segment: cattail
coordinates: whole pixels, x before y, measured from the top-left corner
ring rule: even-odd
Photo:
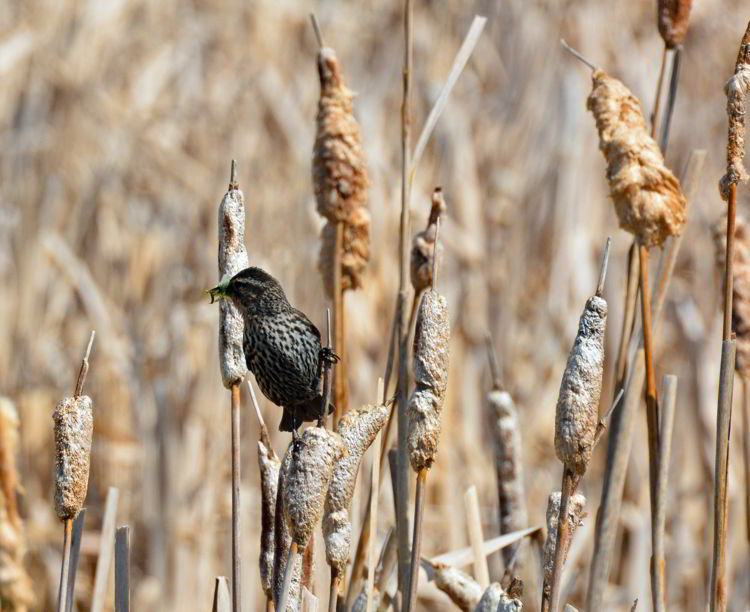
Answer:
[[[544,584],[544,593],[549,598],[553,574],[559,514],[560,514],[561,492],[557,491],[550,494],[546,513],[547,531],[547,537],[544,547],[543,560]],[[583,495],[577,493],[571,496],[568,506],[568,537],[563,544],[563,560],[567,557],[568,548],[574,534],[580,523],[586,500]]]
[[[275,545],[275,526],[276,504],[279,475],[281,464],[273,449],[267,448],[262,442],[258,441],[258,454],[260,473],[262,502],[261,503],[261,534],[259,564],[262,588],[268,599],[273,599],[273,572]]]
[[[732,290],[733,294],[732,327],[736,334],[736,354],[735,369],[744,378],[750,380],[750,228],[743,217],[737,215],[735,224],[734,260],[732,268]],[[713,231],[717,268],[723,276],[725,270],[726,250],[726,230],[727,224],[725,215],[713,226]]]
[[[358,208],[352,212],[347,223],[343,223],[343,235],[341,265],[341,276],[342,290],[356,289],[361,287],[365,269],[370,256],[370,214],[368,208]],[[321,237],[322,241],[318,265],[323,279],[325,291],[329,297],[333,295],[334,259],[334,251],[336,243],[336,225],[327,221],[322,230]]]
[[[518,612],[523,609],[522,603],[517,599],[512,598],[507,595],[499,583],[492,583],[486,589],[475,609],[475,612]]]
[[[335,463],[346,456],[347,451],[339,435],[318,427],[310,427],[293,443],[289,461],[285,461],[281,468],[285,471],[282,491],[285,516],[293,541],[303,550],[323,512],[324,504],[332,478]]]
[[[53,414],[56,455],[56,474],[55,505],[57,516],[62,520],[73,519],[82,508],[86,497],[89,476],[90,456],[93,428],[92,400],[87,396],[65,397],[59,402]]]
[[[592,453],[597,422],[599,401],[601,390],[604,355],[604,338],[606,326],[607,302],[596,294],[588,300],[580,319],[577,336],[568,357],[560,388],[556,410],[555,437],[555,448],[558,458],[575,474],[582,475],[585,471]]]
[[[412,468],[417,472],[430,467],[436,454],[440,433],[440,415],[447,385],[450,329],[445,298],[431,288],[423,294],[418,314],[414,342],[414,372],[416,387],[410,399],[408,407],[409,427],[408,443]]]
[[[248,266],[248,258],[244,242],[245,213],[243,195],[232,177],[229,187],[220,204],[218,216],[219,236],[218,263],[220,280],[232,276]],[[244,324],[242,316],[230,300],[220,300],[219,347],[220,365],[223,384],[226,388],[241,383],[246,374],[246,362],[243,350],[243,340]]]
[[[720,179],[719,188],[722,198],[728,201],[731,185],[747,181],[748,174],[743,164],[745,149],[745,101],[747,93],[750,88],[750,22],[741,42],[735,68],[735,73],[727,82],[724,89],[727,96],[728,134],[727,153],[727,170],[725,175]]]
[[[357,410],[351,411],[344,415],[338,425],[338,432],[348,452],[344,458],[336,462],[325,502],[323,528],[326,550],[326,561],[337,571],[339,576],[343,575],[349,556],[351,541],[351,524],[349,513],[353,492],[361,458],[372,443],[388,417],[388,409],[383,405],[367,405]]]
[[[283,589],[284,579],[289,559],[290,547],[292,540],[284,511],[284,499],[283,492],[285,488],[285,481],[291,469],[293,450],[290,444],[280,466],[277,487],[277,495],[275,505],[274,536],[273,581],[273,601],[278,602]],[[301,592],[302,570],[302,557],[297,554],[292,561],[293,565],[291,571],[292,575],[289,588],[286,610],[281,612],[294,612],[298,611]]]
[[[658,0],[657,14],[658,30],[664,41],[667,48],[674,48],[682,44],[687,31],[692,0]]]
[[[362,150],[359,126],[353,114],[352,104],[353,94],[345,85],[335,53],[332,48],[324,47],[318,51],[318,67],[321,89],[316,122],[316,136],[313,153],[312,177],[318,212],[329,221],[323,231],[323,242],[319,264],[324,280],[325,289],[331,296],[333,284],[332,266],[336,223],[344,223],[342,267],[342,283],[344,288],[356,288],[362,285],[362,274],[369,258],[370,220],[367,204],[369,180]]]
[[[0,600],[4,603],[3,608],[20,612],[24,612],[35,603],[33,584],[23,564],[26,547],[24,527],[17,508],[16,493],[20,486],[16,464],[16,457],[19,435],[19,418],[15,407],[9,399],[0,397],[0,535]]]
[[[456,606],[464,612],[472,612],[476,607],[483,595],[481,586],[466,573],[457,568],[442,564],[435,564],[435,585],[442,591],[447,594]]]
[[[490,412],[494,444],[499,497],[500,531],[504,534],[525,528],[528,524],[527,510],[525,501],[521,447],[521,438],[518,415],[510,394],[505,391],[493,390],[487,395]],[[520,543],[502,549],[505,566],[508,568]]]
[[[441,243],[435,244],[437,233],[437,220],[446,209],[445,201],[440,187],[436,187],[432,196],[432,206],[426,229],[413,236],[410,260],[410,279],[416,295],[432,285],[433,258],[437,249],[438,264],[442,258],[443,249]]]
[[[677,179],[665,165],[663,156],[657,144],[649,134],[637,99],[620,81],[609,76],[599,69],[593,72],[593,89],[587,101],[587,108],[593,112],[600,138],[600,149],[607,159],[607,176],[620,226],[635,235],[642,244],[647,247],[662,245],[668,236],[680,235],[686,218],[685,210],[686,202]]]

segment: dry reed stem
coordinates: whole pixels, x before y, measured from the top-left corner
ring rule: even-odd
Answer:
[[[679,181],[665,165],[663,156],[653,138],[648,133],[638,100],[620,81],[609,76],[599,69],[593,73],[593,88],[586,105],[594,115],[600,138],[600,149],[607,160],[607,176],[617,215],[622,228],[634,234],[642,244],[648,247],[662,245],[667,237],[680,235],[685,222],[685,199],[680,189]]]
[[[75,588],[78,564],[80,556],[80,549],[86,512],[86,508],[84,506],[72,522],[71,543],[71,547],[68,571],[65,577],[67,594],[65,612],[72,612],[75,595]]]
[[[464,507],[466,516],[466,520],[470,543],[473,553],[474,576],[482,589],[486,589],[490,583],[489,570],[486,557],[482,549],[484,541],[479,504],[476,487],[473,485],[464,492]]]
[[[91,604],[91,612],[101,612],[104,607],[114,546],[116,518],[119,490],[113,487],[109,487],[107,494],[100,536],[99,549],[94,580]]]
[[[495,582],[489,585],[482,596],[475,609],[475,612],[519,612],[523,607],[519,600],[509,597],[502,588],[500,584]]]
[[[750,543],[750,387],[747,380],[741,376],[743,387],[742,421],[743,425],[743,458],[745,478],[745,508],[746,538]]]
[[[639,269],[638,243],[634,240],[629,250],[626,287],[624,299],[624,312],[615,368],[615,393],[623,388],[629,374],[628,367],[628,350],[634,326],[640,274]]]
[[[679,79],[682,51],[682,47],[678,46],[672,53],[673,57],[671,65],[671,71],[667,101],[666,112],[663,119],[661,135],[659,141],[660,149],[663,155],[666,155],[667,146],[674,107],[676,102]]]
[[[227,578],[223,576],[215,577],[215,583],[212,607],[212,612],[229,612],[231,609],[231,603],[230,592]]]
[[[661,104],[661,100],[668,53],[668,49],[665,45],[662,55],[659,74],[657,81],[654,105],[650,116],[651,126],[650,134],[652,138],[656,139],[656,134]]]
[[[130,526],[124,526],[117,528],[115,538],[115,612],[129,612],[130,608]]]
[[[556,564],[558,543],[560,543],[560,555],[563,561],[567,555],[569,545],[576,530],[579,525],[586,499],[583,495],[576,493],[568,496],[569,501],[567,505],[567,521],[563,523],[562,529],[558,530],[559,519],[562,515],[562,492],[555,492],[549,495],[546,517],[547,523],[547,536],[544,548],[544,583],[542,597],[542,612],[553,610],[554,603],[552,597],[553,574],[556,566],[562,567],[562,563]],[[564,482],[566,472],[569,476],[566,483],[569,487],[572,483],[572,473],[566,468],[564,472]],[[561,538],[557,531],[565,531],[567,537]]]
[[[232,592],[233,612],[241,612],[241,562],[240,539],[240,486],[241,482],[240,469],[241,462],[240,433],[240,382],[231,385],[231,448],[232,458],[231,463],[232,477]]]
[[[262,588],[268,599],[273,599],[273,570],[275,546],[275,528],[276,502],[278,494],[278,484],[281,462],[271,447],[266,447],[262,441],[257,442],[259,466],[261,495],[261,516],[259,568]]]
[[[677,47],[682,44],[687,31],[692,0],[659,0],[658,4],[657,13],[658,30],[665,43],[665,47],[671,49]]]
[[[731,426],[731,416],[736,347],[736,340],[723,340],[722,347],[717,416],[715,472],[714,479],[714,497],[713,554],[710,590],[709,596],[711,612],[726,612],[728,599],[728,587],[726,575],[727,522],[729,446],[729,437]]]
[[[396,478],[396,520],[398,543],[398,589],[404,601],[409,583],[408,570],[410,558],[409,552],[408,515],[408,433],[407,408],[409,384],[409,324],[407,311],[408,293],[407,281],[409,270],[410,200],[411,185],[410,180],[411,89],[412,67],[413,5],[412,0],[404,0],[404,41],[403,94],[401,110],[401,210],[399,228],[399,286],[397,311],[399,316],[398,332],[399,378],[397,401],[398,427],[398,458]]]
[[[2,580],[0,580],[0,599],[15,612],[24,612],[35,604],[36,598],[32,581],[23,563],[27,545],[24,524],[18,512],[16,495],[21,486],[16,464],[16,458],[18,451],[20,418],[14,405],[8,398],[0,397],[0,534],[0,559],[2,559]]]
[[[404,608],[405,612],[416,610],[417,592],[419,573],[419,563],[421,551],[422,531],[422,525],[424,512],[426,483],[428,471],[427,467],[418,471],[416,482],[416,489],[414,511],[414,519],[409,576],[409,593]]]
[[[674,415],[677,393],[677,376],[668,375],[664,377],[663,390],[663,411],[660,426],[660,436],[661,444],[657,480],[655,488],[656,497],[655,502],[656,509],[652,537],[653,549],[651,571],[652,600],[655,612],[662,612],[667,609],[667,598],[665,578],[665,547],[664,536],[667,506],[667,493],[669,466]]]
[[[730,200],[730,188],[748,180],[748,175],[743,163],[745,151],[745,101],[747,93],[750,88],[750,22],[741,41],[733,76],[727,82],[724,89],[727,96],[728,133],[727,152],[727,169],[725,175],[719,180],[719,191],[724,200]]]
[[[373,534],[377,534],[377,505],[380,486],[380,472],[381,452],[380,443],[381,431],[379,430],[374,442],[374,455],[372,462],[369,503],[368,508],[369,514],[366,518],[369,524],[369,532]],[[374,551],[374,538],[369,540],[367,548],[367,557],[369,570],[365,592],[367,600],[365,608],[365,612],[372,612],[374,585],[374,566],[375,562]],[[378,388],[377,397],[381,399],[384,394],[384,381],[381,377],[378,381]]]

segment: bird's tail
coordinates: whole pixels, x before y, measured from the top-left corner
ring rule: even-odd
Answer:
[[[304,422],[317,421],[321,412],[321,407],[324,400],[320,393],[307,401],[284,407],[283,414],[279,427],[279,431],[286,431],[291,432]],[[327,414],[331,414],[334,410],[334,405],[329,402]]]

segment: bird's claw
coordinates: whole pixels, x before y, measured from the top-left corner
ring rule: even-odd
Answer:
[[[322,347],[320,350],[320,360],[330,364],[334,364],[340,361],[340,357],[336,354],[333,351],[330,347]]]

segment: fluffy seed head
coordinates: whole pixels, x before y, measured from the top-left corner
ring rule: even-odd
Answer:
[[[727,154],[727,172],[719,181],[719,190],[723,199],[728,201],[731,186],[748,180],[748,174],[743,163],[745,151],[745,114],[746,98],[750,85],[750,22],[742,39],[735,67],[735,72],[725,85],[725,91],[727,98],[728,131]]]
[[[674,48],[680,45],[683,41],[687,32],[692,0],[659,0],[658,5],[657,14],[658,30],[668,48]]]
[[[525,528],[528,524],[528,519],[524,493],[521,436],[518,415],[510,394],[505,391],[493,390],[488,395],[488,400],[494,445],[499,498],[500,530],[503,534]],[[510,563],[520,542],[502,549],[506,568]]]
[[[280,461],[272,449],[266,447],[262,442],[258,441],[258,455],[260,472],[262,501],[261,510],[261,532],[259,565],[262,588],[267,597],[273,599],[273,573],[275,533],[275,517],[278,479],[281,465]]]
[[[348,453],[340,436],[318,427],[309,427],[296,442],[292,442],[292,449],[290,453],[290,460],[282,465],[282,470],[288,470],[283,480],[284,513],[293,541],[297,543],[300,549],[304,549],[323,512],[324,504],[333,473],[334,464]]]
[[[329,565],[343,573],[348,562],[351,542],[351,526],[349,511],[361,458],[372,443],[388,417],[388,409],[383,405],[368,405],[346,413],[339,422],[338,432],[348,452],[342,459],[336,462],[325,502],[323,528],[326,550],[326,559]]]
[[[598,408],[601,390],[604,355],[604,338],[606,326],[607,303],[602,297],[592,296],[587,302],[580,319],[578,332],[567,361],[560,388],[556,410],[555,437],[555,447],[558,458],[579,476],[584,473],[591,457],[598,414]]]
[[[244,234],[245,218],[243,192],[231,185],[220,204],[218,215],[219,237],[218,263],[220,279],[228,278],[248,267],[248,258],[244,242]],[[246,363],[243,350],[243,337],[244,325],[242,316],[231,300],[221,300],[219,304],[220,313],[219,334],[219,346],[220,366],[223,385],[228,388],[243,381],[246,374]]]
[[[414,370],[416,386],[407,407],[409,424],[408,440],[411,464],[415,472],[430,467],[436,454],[440,435],[440,415],[447,385],[449,358],[449,349],[450,329],[445,298],[429,288],[423,295],[419,310],[414,345]]]
[[[90,457],[93,429],[92,401],[89,396],[65,397],[59,402],[53,414],[56,455],[56,470],[55,507],[57,515],[61,520],[73,519],[83,506],[86,497],[89,475]]]
[[[587,101],[587,107],[594,115],[600,139],[600,148],[607,161],[607,177],[620,226],[635,235],[641,243],[648,247],[662,245],[667,238],[681,233],[686,217],[685,212],[686,202],[677,179],[665,165],[662,154],[657,144],[649,134],[637,98],[619,81],[609,76],[599,69],[593,73],[593,89]]]

